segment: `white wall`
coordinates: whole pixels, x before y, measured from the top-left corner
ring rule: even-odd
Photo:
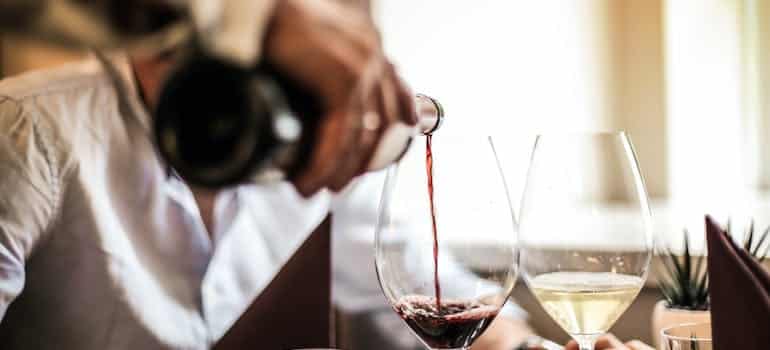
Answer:
[[[448,116],[441,135],[462,133],[493,134],[504,159],[516,206],[523,189],[529,154],[536,134],[550,131],[579,130],[605,128],[610,107],[606,102],[607,72],[594,62],[607,61],[606,52],[596,49],[603,40],[596,16],[601,16],[579,2],[481,1],[456,1],[426,0],[417,2],[406,0],[388,0],[377,2],[376,14],[384,36],[386,50],[399,66],[404,76],[416,90],[437,97],[445,104]]]

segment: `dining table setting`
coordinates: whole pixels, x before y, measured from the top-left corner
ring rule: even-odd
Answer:
[[[589,350],[607,334],[644,287],[656,252],[650,227],[650,211],[631,141],[624,133],[583,134],[566,140],[543,137],[537,141],[520,215],[511,220],[506,190],[474,193],[447,189],[453,182],[440,178],[432,185],[442,202],[433,203],[433,198],[415,189],[426,185],[424,177],[400,176],[425,165],[424,152],[433,150],[439,172],[451,168],[441,152],[441,142],[420,148],[388,170],[375,236],[374,259],[384,298],[427,349],[468,349],[498,315],[517,280],[522,280],[548,315],[577,342],[580,350]],[[767,349],[770,342],[770,277],[767,270],[717,222],[706,215],[704,225],[707,244],[706,269],[700,273],[709,281],[710,322],[671,324],[659,330],[659,350]],[[329,218],[274,279],[269,293],[262,294],[218,343],[214,349],[307,349],[335,344],[329,281]],[[612,189],[637,211],[626,223],[627,231],[610,236],[598,229],[604,216],[591,215],[605,208],[602,183],[628,186]],[[492,139],[468,140],[468,155],[452,154],[453,160],[465,164],[474,163],[489,183],[505,188]],[[457,258],[457,235],[450,241],[442,241],[441,229],[465,227],[470,215],[497,243],[474,252],[472,243],[463,247],[465,258]],[[484,274],[484,282],[466,285],[443,277],[443,264],[450,263]],[[563,181],[564,168],[575,168],[573,161],[597,161],[596,167],[581,167],[601,174],[583,177],[583,181]],[[515,349],[564,349],[562,344],[534,336]],[[423,235],[407,244],[390,245],[391,235],[413,231],[422,233],[434,230],[434,235]],[[568,236],[563,246],[546,245],[548,236]],[[448,195],[462,195],[465,201],[457,206],[444,204]],[[426,272],[413,269],[415,258],[433,267]],[[434,204],[442,211],[436,215]],[[619,177],[613,181],[607,174]]]

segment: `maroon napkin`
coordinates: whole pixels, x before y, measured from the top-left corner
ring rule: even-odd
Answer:
[[[744,250],[738,247],[726,233],[710,217],[706,217],[706,228],[708,244],[708,267],[711,299],[712,333],[714,350],[765,350],[770,349],[770,275]]]
[[[331,272],[330,218],[327,218],[303,244],[284,266],[278,274],[215,346],[213,350],[279,350],[305,348],[326,348],[333,345],[333,336],[331,300]]]

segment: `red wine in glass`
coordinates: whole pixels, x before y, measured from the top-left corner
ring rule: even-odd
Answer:
[[[438,256],[439,252],[437,230],[436,215],[434,201],[433,170],[432,135],[426,135],[426,165],[427,177],[428,191],[432,223],[433,245],[434,280],[434,286],[436,310],[441,311],[441,291],[438,272]]]
[[[438,226],[442,209],[449,210],[448,215],[462,215],[465,208],[476,210],[481,207],[484,224],[496,228],[489,233],[505,237],[514,227],[508,210],[497,210],[509,205],[502,178],[490,140],[486,138],[458,140],[456,153],[446,159],[436,156],[433,139],[426,137],[424,148],[403,158],[400,165],[389,169],[384,187],[375,239],[375,262],[380,286],[394,310],[427,349],[466,349],[485,332],[498,314],[515,278],[514,264],[494,265],[492,261],[488,262],[490,274],[484,276],[485,283],[466,283],[458,281],[450,296],[442,283],[448,280],[439,274],[439,268],[450,268],[468,272],[471,279],[473,268],[467,260],[446,254],[438,244]],[[476,191],[463,192],[462,202],[439,208],[442,179],[433,177],[445,162],[449,165],[470,166],[474,169],[474,177],[484,178],[485,183],[496,183],[500,186],[483,186]],[[391,232],[420,233],[420,237],[413,237],[415,245],[393,244],[388,236]],[[499,252],[510,252],[511,262],[515,256],[514,246],[500,239]],[[426,273],[417,266],[425,257],[430,261],[433,257],[433,271]],[[417,253],[420,259],[406,258],[406,253]],[[463,244],[462,238],[473,239],[467,236],[458,236],[457,244]],[[456,179],[450,176],[446,180],[450,182]],[[398,176],[401,171],[407,176]],[[451,264],[438,267],[445,262]],[[434,161],[439,162],[438,170]],[[446,223],[458,224],[451,220]]]
[[[419,337],[432,349],[452,349],[467,348],[486,329],[496,316],[499,308],[474,301],[460,300],[445,300],[440,310],[436,308],[433,298],[422,296],[406,296],[393,306],[395,310],[415,333]]]

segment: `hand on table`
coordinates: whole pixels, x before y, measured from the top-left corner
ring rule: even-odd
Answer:
[[[292,180],[301,194],[308,196],[323,188],[340,190],[356,176],[364,172],[387,126],[401,121],[413,126],[417,121],[413,95],[396,74],[395,69],[383,54],[379,34],[368,15],[359,8],[350,7],[334,1],[314,0],[285,0],[278,2],[265,43],[265,58],[275,67],[319,98],[323,109],[312,156],[303,171]]]
[[[629,341],[624,344],[613,335],[609,334],[600,338],[597,342],[595,348],[597,350],[655,350],[655,349],[637,340]],[[565,350],[579,350],[578,344],[574,340],[569,342],[565,348]]]

